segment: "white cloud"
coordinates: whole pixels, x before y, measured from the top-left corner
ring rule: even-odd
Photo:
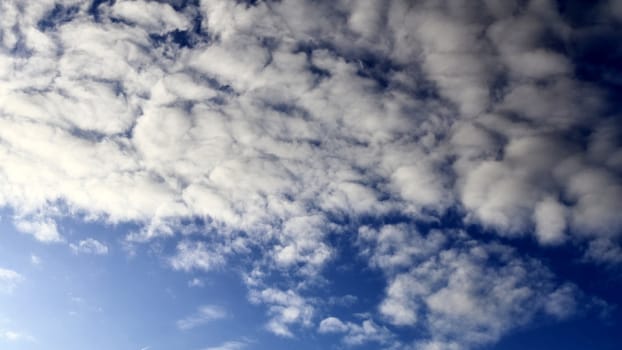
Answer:
[[[318,330],[321,333],[344,333],[342,340],[345,344],[353,346],[371,342],[386,343],[393,337],[392,333],[387,329],[378,325],[371,320],[367,319],[363,321],[360,325],[355,323],[350,322],[344,323],[336,317],[328,317],[321,321]]]
[[[9,330],[0,330],[0,340],[2,340],[10,342],[18,342],[22,341],[33,342],[34,338],[26,333]]]
[[[347,332],[348,328],[342,321],[335,317],[330,317],[323,319],[320,323],[318,331],[321,333],[340,333]]]
[[[246,348],[249,344],[245,342],[235,341],[227,341],[217,346],[209,347],[208,347],[203,350],[240,350]]]
[[[475,242],[462,232],[445,232],[448,242],[438,241],[438,232],[432,231],[425,236],[415,231],[399,235],[399,231],[414,230],[405,226],[391,226],[380,230],[381,234],[369,235],[366,231],[361,232],[363,254],[373,254],[370,263],[380,268],[388,275],[389,281],[385,297],[379,306],[380,313],[393,325],[425,328],[431,339],[422,339],[420,346],[434,348],[433,344],[445,344],[440,346],[471,348],[495,342],[506,333],[529,322],[537,315],[547,315],[562,319],[574,314],[581,294],[572,284],[556,285],[550,272],[536,260],[519,257],[514,249],[499,244]],[[381,258],[386,250],[393,250],[390,256],[405,257],[392,260]],[[449,338],[458,345],[449,345]]]
[[[148,222],[202,216],[235,231],[280,232],[280,223],[302,216],[363,215],[401,211],[418,218],[431,209],[441,214],[449,207],[464,206],[468,218],[504,233],[534,230],[545,244],[558,240],[561,230],[572,235],[575,231],[616,232],[622,225],[613,213],[620,181],[608,168],[621,162],[570,152],[551,159],[559,167],[571,157],[587,157],[578,170],[603,173],[587,191],[604,190],[606,204],[599,204],[577,189],[580,179],[565,179],[535,170],[526,158],[512,158],[512,149],[527,138],[545,135],[560,141],[575,125],[585,125],[599,115],[605,100],[598,91],[570,77],[571,65],[562,54],[545,47],[540,38],[546,34],[568,41],[570,28],[551,6],[529,3],[519,12],[516,4],[494,5],[489,1],[458,5],[394,2],[359,5],[344,3],[293,5],[289,3],[247,5],[202,1],[203,29],[219,38],[208,42],[193,37],[195,46],[183,49],[168,40],[153,50],[149,33],[190,29],[189,12],[177,12],[169,4],[141,1],[121,1],[98,6],[101,15],[125,20],[94,23],[80,4],[74,19],[42,30],[34,25],[51,10],[51,4],[18,6],[12,1],[5,5],[7,13],[23,11],[23,15],[3,29],[3,44],[12,49],[19,44],[33,51],[29,57],[1,56],[7,68],[0,97],[3,103],[0,137],[3,141],[0,159],[5,166],[0,199],[26,216],[41,210],[68,214],[51,203],[58,203],[106,220]],[[322,234],[303,243],[286,234],[274,255],[279,265],[308,264],[306,271],[315,271],[331,258],[330,248],[322,244]],[[563,204],[569,221],[544,222],[543,199],[565,197],[566,191],[577,198],[577,204]],[[44,241],[61,240],[52,217],[32,222],[21,220],[16,225]],[[358,52],[368,52],[396,66],[378,73],[362,65]],[[429,81],[443,98],[415,99],[410,90]],[[296,51],[300,43],[326,43],[335,50],[311,47],[309,55]],[[510,72],[507,88],[495,90],[498,77]],[[486,141],[464,140],[468,132],[486,135]],[[456,136],[449,148],[445,136],[457,124]],[[371,76],[380,76],[388,86],[383,90]],[[566,144],[554,142],[551,149],[561,149]],[[551,79],[546,85],[536,79]],[[316,67],[327,72],[319,76]],[[500,95],[491,99],[491,90]]]
[[[41,264],[42,262],[41,258],[38,256],[34,254],[31,254],[30,256],[30,260],[31,264],[37,266]]]
[[[260,290],[251,290],[249,297],[250,301],[254,303],[263,303],[268,305],[268,312],[270,319],[266,325],[267,330],[279,336],[286,337],[294,337],[290,327],[294,325],[310,326],[315,311],[313,306],[304,298],[293,290],[280,290],[271,288]]]
[[[84,240],[80,240],[77,244],[72,242],[69,246],[74,254],[82,254],[103,255],[107,255],[109,250],[107,245],[99,241],[92,238],[88,238]]]
[[[162,3],[141,1],[121,1],[117,2],[112,6],[111,11],[113,15],[135,23],[140,26],[150,31],[157,31],[163,33],[178,29],[182,30],[187,29],[190,25],[189,20],[184,16],[173,9],[170,5]]]
[[[25,279],[22,275],[15,271],[10,269],[0,268],[0,292],[8,293],[12,293],[19,283],[20,283]]]
[[[69,21],[56,22],[46,17],[58,2],[3,1],[0,30],[0,205],[13,209],[15,227],[43,242],[64,241],[56,221],[77,213],[86,219],[141,226],[126,237],[130,245],[185,235],[168,261],[173,269],[185,271],[221,269],[238,254],[257,254],[245,275],[253,301],[267,305],[271,332],[293,337],[293,325],[310,326],[315,310],[308,287],[320,280],[325,267],[339,256],[329,237],[332,233],[358,234],[357,245],[372,266],[385,271],[388,289],[380,310],[392,323],[406,325],[435,321],[426,318],[424,310],[431,309],[433,317],[447,313],[437,299],[444,296],[460,315],[472,315],[484,327],[496,324],[488,339],[494,339],[519,323],[504,322],[510,306],[501,299],[498,310],[478,308],[483,299],[497,300],[493,292],[476,294],[471,288],[482,287],[452,282],[462,273],[471,278],[497,274],[510,294],[529,289],[531,279],[508,281],[503,267],[486,271],[487,260],[455,248],[456,234],[435,230],[425,236],[408,226],[358,227],[358,223],[398,216],[410,221],[434,222],[452,209],[464,215],[461,223],[479,225],[508,238],[532,233],[542,245],[567,244],[582,250],[586,259],[619,264],[622,197],[620,127],[609,114],[607,94],[575,77],[572,59],[542,40],[557,42],[560,47],[573,47],[585,34],[567,23],[550,1],[470,2],[403,1],[339,2],[258,2],[254,6],[232,1],[200,1],[198,7],[177,12],[170,4],[151,1],[119,1],[99,4],[100,21],[94,21],[87,3],[71,0],[78,10]],[[415,277],[434,278],[432,271],[415,270],[427,262],[438,262],[445,289],[431,290]],[[69,245],[73,251],[105,254],[108,248],[94,238]],[[460,322],[441,318],[431,330],[441,334]],[[610,2],[603,6],[607,21],[618,19],[619,7]],[[178,30],[191,38],[183,46],[165,33]],[[273,286],[268,277],[276,274],[288,280],[288,286]],[[440,339],[431,339],[425,347],[458,347]],[[442,257],[452,254],[466,265],[458,268]],[[200,11],[202,33],[195,33],[192,21]],[[531,261],[511,256],[518,266],[530,266]],[[196,219],[205,223],[197,230],[186,227]],[[37,24],[47,19],[53,22],[43,28]]]
[[[215,305],[205,305],[198,308],[197,312],[183,319],[178,320],[176,323],[177,327],[182,330],[187,330],[199,327],[211,321],[222,319],[227,317],[228,315],[225,309],[219,306]]]
[[[34,236],[34,238],[43,243],[50,243],[63,241],[57,229],[56,223],[52,219],[46,218],[16,218],[14,222],[16,229],[24,233],[30,234]]]
[[[188,282],[188,286],[191,287],[202,287],[206,284],[205,283],[202,279],[198,278],[194,278],[189,281]]]
[[[216,248],[218,247],[210,247],[203,242],[197,242],[183,241],[177,245],[177,255],[176,255],[170,259],[170,264],[174,269],[188,271],[195,269],[199,269],[208,271],[224,264],[224,258],[221,253]]]
[[[537,236],[540,242],[545,243],[558,243],[564,240],[567,219],[566,208],[555,200],[550,198],[546,198],[537,204],[534,212]]]

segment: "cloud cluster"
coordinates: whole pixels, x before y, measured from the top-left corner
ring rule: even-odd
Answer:
[[[392,324],[398,326],[417,325],[428,332],[430,339],[417,345],[423,349],[439,347],[443,349],[476,347],[494,342],[510,330],[526,324],[538,315],[545,315],[555,319],[564,319],[574,314],[582,297],[576,286],[569,284],[558,284],[550,271],[536,260],[518,256],[514,249],[497,243],[485,243],[474,240],[462,232],[444,233],[434,230],[424,235],[418,232],[414,227],[400,226],[385,226],[377,230],[367,227],[360,228],[359,236],[360,244],[364,246],[363,253],[369,255],[370,264],[383,271],[389,280],[384,299],[379,306],[380,313]]]
[[[143,228],[126,237],[133,244],[182,233],[184,237],[169,261],[173,268],[186,271],[215,269],[239,254],[258,254],[248,277],[252,300],[269,305],[268,330],[291,337],[290,324],[310,325],[315,311],[299,285],[271,286],[263,277],[275,272],[298,282],[313,280],[339,251],[328,242],[330,233],[359,232],[366,242],[359,245],[372,265],[386,271],[388,287],[380,312],[395,325],[413,325],[425,318],[433,342],[448,340],[478,345],[492,340],[545,309],[547,299],[565,296],[535,262],[494,244],[477,246],[453,233],[435,231],[424,237],[407,228],[358,229],[358,221],[398,216],[410,221],[435,222],[450,210],[459,212],[461,223],[479,225],[505,237],[532,236],[543,245],[575,244],[591,260],[619,263],[622,196],[622,130],[606,91],[576,75],[576,63],[565,47],[580,47],[592,28],[572,25],[551,1],[415,1],[253,2],[205,0],[174,7],[164,2],[144,1],[88,2],[47,0],[35,2],[5,1],[0,4],[0,197],[0,204],[14,209],[16,228],[46,243],[63,240],[54,220],[68,214],[91,220],[138,223]],[[613,2],[597,12],[605,26],[619,26],[619,8]],[[443,295],[461,306],[451,316],[435,300]],[[93,242],[80,242],[71,249],[102,252]],[[344,323],[349,335],[376,326]],[[481,308],[487,298],[498,302],[498,308]],[[420,243],[393,247],[408,237]],[[186,228],[199,218],[204,224],[197,230]],[[533,285],[540,277],[549,284],[539,289]],[[463,335],[452,334],[458,326],[467,327]],[[474,327],[463,322],[466,316],[475,318]],[[490,289],[496,276],[501,290]],[[434,285],[417,286],[427,279]]]

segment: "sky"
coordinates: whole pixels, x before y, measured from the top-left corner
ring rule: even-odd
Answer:
[[[622,86],[622,1],[485,0],[372,0],[296,1],[172,0],[166,1],[0,0],[0,350],[135,350],[372,349],[405,350],[622,349]]]

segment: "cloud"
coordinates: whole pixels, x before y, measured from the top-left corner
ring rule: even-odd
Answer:
[[[223,264],[224,260],[222,253],[215,249],[211,250],[209,248],[204,242],[197,242],[183,241],[177,245],[177,255],[171,258],[170,261],[171,266],[175,269],[189,271],[195,269],[199,269],[208,271]]]
[[[440,215],[453,206],[466,209],[465,220],[496,229],[502,236],[532,231],[543,244],[562,243],[565,235],[614,234],[622,225],[612,209],[619,205],[619,162],[601,157],[620,150],[616,143],[606,152],[603,132],[586,141],[594,153],[584,153],[570,140],[575,126],[602,129],[599,119],[607,102],[600,90],[573,77],[571,59],[552,49],[541,38],[546,34],[564,42],[572,29],[549,3],[494,5],[486,1],[455,5],[394,1],[382,5],[308,4],[300,8],[289,3],[244,5],[210,1],[184,13],[160,2],[125,1],[97,6],[98,15],[111,20],[93,22],[82,5],[65,21],[54,22],[51,4],[21,7],[9,1],[5,11],[23,11],[21,18],[2,32],[6,49],[28,52],[24,57],[2,54],[7,68],[1,97],[11,103],[2,108],[1,131],[4,172],[1,201],[17,209],[16,227],[44,241],[60,241],[54,217],[69,214],[62,206],[113,222],[136,221],[148,226],[168,219],[202,217],[231,229],[259,235],[269,230],[279,240],[274,257],[281,266],[304,262],[309,272],[319,270],[332,256],[321,232],[309,240],[285,232],[285,223],[309,216],[326,224],[333,215],[378,215],[398,211],[422,219],[430,210]],[[152,35],[154,31],[165,37],[176,30],[192,37],[190,48],[170,38],[158,42]],[[201,11],[204,33],[191,33],[190,12]],[[556,153],[536,164],[531,156],[543,148]],[[51,214],[39,220],[21,220],[39,211]],[[429,89],[429,98],[417,98],[416,89]],[[367,52],[376,61],[365,67],[362,60]],[[309,12],[316,14],[317,22],[307,20]],[[494,85],[505,75],[505,86]],[[205,40],[211,34],[219,40]]]
[[[30,260],[31,264],[37,266],[41,264],[42,262],[41,258],[38,256],[34,254],[31,254],[30,256]]]
[[[176,29],[182,30],[190,28],[190,22],[185,16],[175,11],[169,4],[141,1],[121,1],[115,3],[111,9],[112,15],[134,23],[143,28],[150,31],[156,31],[162,33],[169,32]]]
[[[76,244],[72,242],[69,246],[74,254],[82,254],[103,255],[107,255],[109,250],[107,245],[99,241],[92,238],[90,238],[80,241]]]
[[[206,284],[205,283],[202,279],[196,278],[194,278],[189,281],[188,282],[188,286],[191,287],[202,287]]]
[[[346,332],[348,328],[342,321],[335,317],[330,317],[323,319],[320,323],[318,331],[321,333],[341,333]]]
[[[14,221],[16,229],[24,233],[33,235],[36,240],[45,243],[50,243],[63,241],[57,229],[56,223],[52,219],[36,218],[31,219],[23,218],[19,218]]]
[[[387,343],[394,335],[389,330],[384,327],[379,326],[371,320],[368,319],[363,321],[360,325],[350,322],[344,323],[336,317],[328,317],[321,321],[318,329],[319,333],[344,333],[342,340],[345,344],[353,346],[371,342]]]
[[[22,332],[18,332],[10,330],[0,330],[0,340],[2,340],[10,342],[16,342],[25,341],[30,342],[35,341],[33,337],[27,334]]]
[[[604,263],[616,265],[622,262],[622,249],[614,243],[609,241],[606,239],[598,239],[590,242],[587,249],[585,253],[585,259],[589,261],[595,261],[600,263]]]
[[[251,290],[249,297],[250,301],[257,304],[262,303],[268,305],[268,312],[270,319],[266,325],[267,330],[277,335],[284,337],[293,337],[294,335],[290,329],[292,325],[311,326],[311,322],[315,312],[314,307],[303,297],[293,290],[282,290],[271,288],[260,290]]]
[[[380,313],[393,325],[424,328],[431,339],[420,339],[416,344],[443,344],[448,347],[471,348],[495,342],[506,333],[530,322],[537,314],[564,320],[577,312],[582,294],[574,284],[557,284],[551,272],[537,260],[521,257],[510,247],[496,243],[486,243],[474,241],[466,234],[458,231],[441,233],[433,230],[425,235],[417,232],[416,228],[401,225],[384,227],[374,234],[370,234],[370,227],[361,231],[360,243],[364,248],[362,254],[370,254],[370,264],[379,268],[387,274],[389,280],[384,299],[379,306]],[[335,321],[329,319],[334,330],[340,327]]]
[[[217,346],[209,347],[208,347],[203,350],[240,350],[246,348],[249,344],[245,342],[235,341],[227,341]]]
[[[226,311],[221,307],[216,305],[205,305],[198,308],[197,312],[183,319],[178,320],[176,323],[177,327],[182,330],[189,330],[203,325],[211,321],[226,318],[228,315]]]
[[[576,25],[550,1],[493,1],[447,2],[427,1],[253,2],[212,1],[188,2],[181,10],[160,1],[104,1],[93,10],[85,1],[40,2],[3,1],[0,36],[0,204],[14,211],[14,227],[42,242],[64,241],[57,222],[68,216],[111,223],[131,223],[140,227],[125,237],[129,245],[167,238],[177,249],[166,258],[173,270],[210,271],[238,263],[250,291],[248,298],[267,307],[269,331],[291,338],[295,326],[310,327],[316,312],[312,287],[342,252],[334,243],[333,235],[347,234],[372,267],[382,271],[388,288],[380,309],[386,322],[406,326],[423,323],[432,334],[426,348],[489,343],[540,313],[562,314],[544,301],[559,296],[552,285],[536,293],[533,280],[552,280],[535,261],[490,243],[477,246],[453,230],[434,230],[424,235],[408,225],[362,225],[371,222],[437,223],[455,212],[457,226],[472,225],[495,233],[511,246],[514,237],[529,236],[548,249],[567,245],[581,252],[586,262],[620,263],[622,188],[622,127],[607,87],[580,75],[576,54],[568,48],[583,48],[600,19]],[[612,1],[599,5],[599,15],[606,23],[619,21],[620,6]],[[108,249],[94,238],[69,245],[73,251],[100,253]],[[484,285],[489,275],[499,277],[506,299]],[[462,321],[467,316],[490,333],[486,336]],[[454,304],[455,315],[443,309],[442,296]],[[498,267],[479,253],[504,258]],[[498,308],[480,308],[486,299],[497,302]],[[448,341],[458,327],[465,327],[464,335]],[[505,275],[514,268],[521,270],[514,281]],[[74,10],[54,16],[56,8]],[[422,269],[437,263],[439,271]],[[438,286],[423,283],[437,277]],[[252,255],[252,263],[236,257]],[[273,283],[275,275],[288,283]],[[464,265],[451,264],[450,256]]]
[[[15,271],[8,269],[0,268],[0,292],[8,293],[12,293],[19,283],[20,283],[25,279],[22,275]]]

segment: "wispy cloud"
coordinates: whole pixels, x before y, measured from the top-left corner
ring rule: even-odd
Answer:
[[[208,347],[202,350],[241,350],[247,348],[248,344],[249,343],[238,341],[227,341],[217,346],[209,347]]]
[[[22,342],[20,341],[32,342],[35,340],[34,337],[22,332],[20,332],[9,330],[0,330],[0,340],[2,340],[10,342]]]
[[[13,292],[13,291],[17,286],[20,283],[24,280],[23,276],[17,272],[13,270],[2,268],[0,268],[0,292],[9,293]]]
[[[202,287],[206,284],[205,283],[202,279],[198,278],[194,278],[189,281],[188,282],[188,286],[191,287]]]
[[[38,256],[34,254],[31,254],[30,256],[30,260],[31,264],[37,266],[41,264],[42,262],[41,258]]]
[[[197,312],[185,318],[181,319],[176,322],[177,327],[182,330],[189,330],[203,325],[211,321],[222,319],[228,317],[228,314],[225,309],[219,306],[215,305],[205,305],[198,308]]]
[[[320,322],[318,330],[321,334],[331,333],[344,334],[342,339],[345,344],[352,346],[359,345],[370,342],[387,343],[395,336],[386,328],[378,325],[370,319],[363,320],[362,324],[358,324],[351,322],[343,322],[339,319],[335,317],[328,317]]]
[[[107,245],[97,240],[92,238],[87,238],[89,239],[81,240],[77,243],[71,243],[69,246],[74,254],[82,254],[103,255],[107,255],[109,250]]]

